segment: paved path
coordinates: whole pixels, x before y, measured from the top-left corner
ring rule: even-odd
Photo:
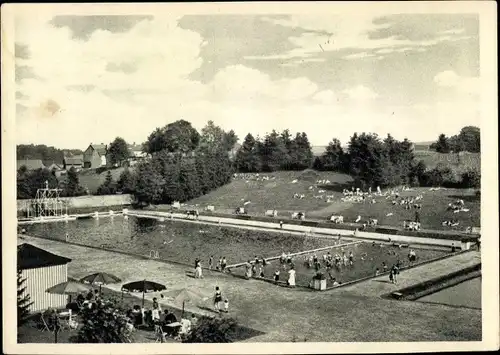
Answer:
[[[193,271],[188,267],[164,263],[153,260],[145,260],[110,252],[71,245],[55,241],[23,236],[23,242],[31,243],[51,252],[71,258],[67,271],[70,276],[78,279],[93,272],[104,271],[117,275],[124,283],[146,278],[165,284],[169,290],[191,286],[196,288],[211,298],[215,285],[220,286],[224,296],[230,300],[230,316],[235,317],[240,324],[265,333],[247,340],[251,342],[272,341],[291,341],[295,336],[297,340],[336,342],[369,341],[440,341],[481,340],[481,310],[459,309],[440,305],[388,300],[364,294],[362,284],[353,286],[351,291],[345,292],[341,289],[324,292],[285,288],[256,280],[245,280],[218,273],[204,272],[204,279],[196,279],[186,276],[186,271]],[[210,300],[203,305],[187,304],[186,309],[198,313],[209,312],[212,306]],[[145,295],[148,300],[155,296],[167,305],[172,305],[168,300],[160,298],[157,293]],[[457,265],[465,260],[461,259],[447,265]],[[119,290],[120,285],[112,285],[113,290]],[[360,293],[353,292],[357,286]]]
[[[397,285],[390,283],[388,275],[386,275],[371,279],[368,281],[344,287],[342,290],[346,292],[352,292],[358,295],[375,296],[379,296],[410,286],[414,285],[427,280],[446,275],[453,272],[481,263],[480,253],[476,251],[470,251],[465,253],[457,255],[434,262],[415,267],[401,272],[399,276]]]

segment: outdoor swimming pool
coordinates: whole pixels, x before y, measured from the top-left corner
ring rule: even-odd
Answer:
[[[421,298],[416,301],[445,304],[447,305],[468,307],[481,309],[481,287],[482,281],[481,276],[473,279],[466,281]]]
[[[331,276],[343,283],[374,275],[377,267],[382,272],[382,263],[385,262],[389,268],[399,259],[407,266],[408,249],[365,242],[339,248],[334,247],[338,242],[336,238],[315,237],[283,233],[241,229],[171,220],[160,221],[148,218],[115,216],[98,219],[88,219],[64,222],[40,223],[25,226],[26,234],[64,241],[68,234],[68,241],[97,247],[149,256],[157,252],[160,259],[193,265],[195,258],[200,258],[204,267],[208,267],[208,260],[211,255],[215,258],[213,268],[221,256],[226,257],[228,265],[254,260],[256,256],[266,259],[279,256],[283,253],[294,253],[323,248],[329,248],[316,253],[321,261],[323,255],[330,251],[332,255],[353,252],[355,265],[325,270],[323,262],[321,271],[327,276],[328,285],[332,285]],[[316,270],[305,266],[305,255],[293,257],[297,274],[297,285],[307,286]],[[438,250],[427,250],[421,249],[416,251],[420,262],[438,257],[449,253]],[[280,260],[274,260],[264,269],[266,278],[271,278]],[[231,268],[232,274],[244,275],[244,267]],[[286,280],[287,269],[281,269],[281,280]],[[342,238],[341,243],[345,244],[353,241]]]
[[[215,264],[220,257],[226,257],[228,265],[245,261],[256,256],[268,258],[279,255],[283,252],[295,252],[331,246],[335,242],[330,238],[316,238],[284,233],[257,231],[178,221],[170,221],[160,222],[154,219],[131,217],[115,216],[106,218],[33,224],[24,226],[28,235],[44,237],[57,240],[65,240],[68,233],[68,241],[98,247],[102,246],[108,249],[119,250],[149,256],[152,251],[158,252],[158,258],[192,265],[197,257],[201,259],[203,267],[207,267],[209,257],[213,255]]]

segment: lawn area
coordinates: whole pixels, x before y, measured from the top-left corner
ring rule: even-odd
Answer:
[[[481,157],[480,153],[472,153],[466,152],[459,154],[451,153],[445,154],[432,151],[415,151],[415,157],[417,161],[423,160],[428,169],[433,169],[439,164],[449,167],[454,173],[460,174],[468,170],[473,169],[481,170]]]
[[[313,267],[309,268],[306,264],[306,260],[311,256],[316,254],[321,264],[320,272],[324,273],[327,278],[327,287],[333,286],[332,278],[341,283],[345,283],[367,277],[374,276],[377,268],[383,273],[383,262],[389,268],[400,259],[404,268],[410,265],[407,257],[409,250],[408,248],[399,248],[391,245],[367,243],[363,243],[348,245],[344,247],[338,246],[332,248],[328,250],[297,256],[292,259],[296,273],[296,281],[297,285],[307,287],[316,271]],[[323,260],[323,255],[328,253],[329,251],[333,257],[336,254],[348,256],[351,251],[354,257],[353,265],[345,264],[341,263],[338,268],[334,265],[331,269],[327,269],[326,264]],[[280,280],[285,282],[288,278],[288,272],[291,265],[282,265],[279,260],[275,260],[264,268],[265,279],[272,279],[275,271],[280,269]],[[424,249],[416,249],[417,260],[416,264],[429,260],[448,254],[448,252]],[[233,274],[244,275],[245,271],[245,267],[239,267],[231,270]],[[343,244],[349,241],[342,241]]]
[[[265,210],[274,209],[278,210],[278,218],[288,219],[292,211],[306,211],[306,219],[326,220],[333,214],[344,215],[344,222],[354,222],[359,214],[365,220],[372,218],[378,219],[379,225],[402,227],[404,220],[415,220],[415,209],[405,210],[402,205],[392,206],[392,199],[375,196],[376,204],[370,203],[371,198],[359,203],[341,201],[343,188],[350,188],[352,180],[348,175],[329,173],[321,173],[310,170],[301,172],[278,172],[270,174],[261,174],[261,176],[269,176],[271,180],[259,181],[254,178],[248,180],[237,178],[227,185],[215,190],[204,196],[189,201],[186,205],[193,206],[197,205],[200,209],[208,205],[214,205],[216,212],[224,213],[233,213],[235,208],[243,205],[243,201],[251,201],[245,206],[249,215],[264,216]],[[419,212],[423,229],[451,230],[451,227],[442,227],[442,221],[456,219],[460,224],[455,229],[462,231],[469,226],[480,226],[480,199],[475,197],[475,189],[441,189],[437,191],[432,191],[428,188],[415,188],[411,191],[400,192],[400,196],[405,197],[423,195],[422,208]],[[463,199],[469,212],[454,213],[447,210],[448,205],[458,199]],[[310,187],[316,184],[316,180],[330,180],[330,185]],[[293,193],[305,194],[304,199],[293,199]],[[333,195],[331,202],[327,202],[326,195]],[[323,194],[323,199],[314,198]],[[291,184],[294,179],[297,183]],[[160,208],[168,206],[157,206]]]
[[[255,177],[248,179],[237,177],[230,183],[205,195],[189,201],[189,206],[198,204],[202,206],[213,205],[217,211],[225,213],[233,213],[235,208],[243,206],[243,201],[251,201],[251,203],[245,206],[250,214],[263,215],[266,210],[277,209],[282,216],[289,217],[292,211],[311,211],[320,209],[328,206],[326,195],[340,195],[333,191],[320,194],[321,186],[309,191],[309,186],[316,185],[317,180],[331,180],[330,189],[335,189],[341,192],[343,187],[353,181],[348,175],[331,172],[319,172],[312,170],[306,170],[298,172],[284,171],[260,174],[260,177],[267,176],[270,180],[259,180]],[[304,199],[293,199],[294,193],[306,195]],[[323,199],[313,198],[323,194]]]
[[[219,257],[226,257],[228,265],[252,259],[256,256],[267,258],[277,256],[284,252],[291,253],[329,246],[335,244],[331,238],[308,237],[287,233],[256,231],[227,227],[223,227],[167,220],[163,223],[153,219],[117,216],[112,218],[91,219],[65,222],[59,222],[32,224],[24,227],[28,235],[41,236],[58,240],[65,240],[66,232],[71,241],[98,247],[104,244],[107,248],[135,253],[148,256],[152,250],[158,251],[161,259],[173,261],[191,265],[196,257],[201,258],[204,267],[208,266],[208,258],[213,255],[215,264]]]

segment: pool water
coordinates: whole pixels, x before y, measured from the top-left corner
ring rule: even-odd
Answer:
[[[367,242],[358,243],[344,246],[335,246],[330,249],[324,250],[318,252],[300,255],[292,258],[296,275],[296,284],[302,286],[308,286],[312,278],[317,272],[314,267],[309,267],[307,260],[310,256],[316,254],[321,264],[319,271],[325,275],[327,280],[327,287],[333,286],[333,279],[340,283],[344,283],[363,278],[374,276],[377,268],[383,273],[383,264],[384,262],[389,270],[399,259],[403,266],[409,266],[408,255],[409,248],[400,248],[383,244],[374,244]],[[280,270],[280,281],[287,281],[290,265],[286,264],[281,264],[279,260],[273,260],[270,265],[266,265],[263,269],[264,273],[264,278],[272,279],[276,270]],[[349,260],[345,266],[342,261],[339,267],[335,266],[327,269],[326,264],[323,260],[323,255],[329,253],[333,256],[336,254],[349,256],[351,251],[353,254],[353,262],[351,266]],[[418,258],[417,262],[433,259],[449,253],[438,250],[416,250],[416,254]],[[232,270],[233,273],[244,276],[246,267],[240,267]],[[256,270],[258,275],[260,270],[257,266]],[[350,240],[343,241],[342,245]]]
[[[481,309],[481,287],[482,281],[481,276],[473,279],[466,281],[418,299],[418,301],[444,304],[448,305],[468,307]]]
[[[208,259],[212,255],[214,259],[214,266],[220,257],[225,257],[228,265],[241,262],[257,256],[266,258],[279,255],[283,252],[296,252],[330,246],[334,243],[330,238],[315,238],[296,235],[257,231],[178,221],[170,221],[160,222],[154,219],[116,216],[97,219],[88,219],[64,222],[39,223],[25,226],[27,235],[40,236],[63,241],[68,233],[68,240],[91,246],[103,246],[109,249],[125,251],[147,256],[153,251],[158,252],[160,259],[184,263],[192,265],[197,257],[201,259],[203,268],[208,266]]]

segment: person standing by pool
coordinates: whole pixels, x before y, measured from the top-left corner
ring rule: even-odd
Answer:
[[[245,275],[247,279],[250,279],[252,276],[252,263],[251,265],[250,260],[248,260],[245,265],[246,270]]]
[[[224,272],[227,265],[227,262],[225,257],[223,257],[221,261],[221,271]]]
[[[275,284],[278,284],[279,280],[280,273],[279,269],[277,269],[274,274],[274,278]]]
[[[289,275],[288,282],[288,286],[293,287],[295,287],[295,277],[296,273],[293,266],[292,266],[290,270],[288,271]]]
[[[280,229],[283,229],[283,222],[281,219],[279,223],[280,225]]]
[[[214,309],[218,312],[220,312],[220,307],[219,309],[220,303],[221,301],[222,303],[222,295],[220,290],[218,286],[217,285],[215,289],[214,300]]]
[[[391,283],[395,283],[394,278],[394,276],[393,269],[391,268],[389,276],[389,279]]]
[[[397,265],[394,265],[391,271],[392,271],[393,275],[393,279],[395,284],[397,284],[397,280],[399,273],[399,269]]]
[[[203,278],[202,271],[201,261],[198,261],[195,271],[195,278]]]

